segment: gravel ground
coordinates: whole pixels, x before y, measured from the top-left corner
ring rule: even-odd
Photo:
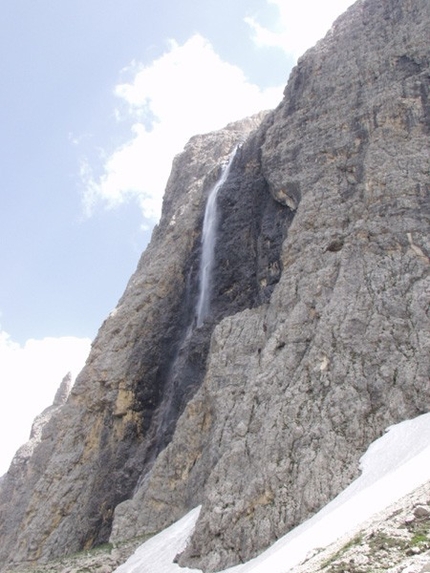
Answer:
[[[427,483],[399,500],[382,512],[376,514],[364,524],[322,551],[315,552],[303,564],[292,569],[289,573],[405,573],[419,573],[430,572],[430,483]]]

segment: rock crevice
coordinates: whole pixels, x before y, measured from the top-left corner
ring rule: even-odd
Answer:
[[[166,191],[162,218],[119,304],[100,329],[89,358],[66,403],[49,420],[23,474],[8,472],[0,486],[0,563],[41,561],[111,540],[115,542],[159,530],[201,503],[202,509],[194,535],[178,562],[212,572],[251,558],[324,505],[357,475],[359,457],[387,426],[429,410],[430,285],[429,50],[430,5],[427,0],[358,0],[334,25],[329,34],[297,62],[277,110],[228,126],[219,132],[194,137],[174,162]],[[227,181],[218,194],[219,222],[209,315],[201,327],[194,325],[205,201],[231,151],[241,141]]]

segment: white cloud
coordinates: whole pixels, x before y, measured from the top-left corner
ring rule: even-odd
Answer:
[[[270,4],[275,5],[279,13],[279,19],[275,30],[271,30],[259,24],[254,18],[250,17],[245,19],[252,29],[254,34],[253,40],[258,47],[278,47],[296,59],[323,37],[330,28],[335,19],[351,5],[355,0],[304,0],[266,0]]]
[[[0,475],[5,473],[16,450],[28,440],[32,422],[35,416],[52,403],[57,389],[63,378],[70,371],[75,377],[83,366],[90,349],[90,340],[72,337],[46,338],[40,340],[30,339],[23,346],[13,341],[6,332],[0,330],[0,434],[1,438],[0,459]]]
[[[127,71],[133,74],[132,81],[117,86],[115,92],[133,122],[131,139],[112,153],[105,159],[102,174],[96,178],[88,164],[83,163],[81,175],[85,185],[84,204],[88,215],[100,201],[111,208],[129,199],[136,198],[146,219],[157,220],[160,214],[162,197],[173,157],[180,151],[191,136],[220,128],[230,122],[277,105],[281,99],[283,86],[263,90],[248,81],[241,69],[222,60],[216,53],[208,41],[199,35],[195,35],[182,45],[171,41],[167,52],[148,66],[133,63]],[[123,113],[117,111],[117,117],[124,117]]]

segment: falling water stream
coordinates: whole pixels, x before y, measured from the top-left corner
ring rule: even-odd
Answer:
[[[211,286],[217,230],[217,194],[228,178],[231,166],[236,152],[237,147],[232,153],[227,163],[223,168],[219,179],[209,194],[205,210],[202,233],[202,251],[199,270],[199,294],[192,320],[183,332],[176,351],[172,357],[168,373],[165,380],[162,400],[152,429],[153,435],[151,448],[148,452],[148,463],[152,464],[158,454],[169,442],[182,407],[184,398],[196,382],[200,378],[199,365],[196,365],[190,357],[194,353],[201,355],[204,347],[205,336],[199,329],[203,324],[210,311]],[[146,473],[144,473],[135,488],[140,487]]]
[[[202,233],[202,252],[199,273],[199,296],[196,307],[196,326],[201,327],[209,311],[211,288],[211,280],[214,261],[217,227],[217,194],[228,178],[231,166],[236,153],[237,148],[235,148],[230,157],[229,161],[224,167],[220,177],[216,184],[211,191],[208,198],[205,210]]]

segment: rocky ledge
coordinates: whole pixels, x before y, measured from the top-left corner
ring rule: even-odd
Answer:
[[[119,304],[100,329],[87,362],[65,404],[53,412],[22,473],[8,472],[0,487],[0,563],[39,563],[110,541],[116,543],[161,530],[199,504],[203,505],[196,529],[179,563],[213,572],[250,559],[321,508],[357,476],[360,456],[386,427],[430,410],[430,207],[430,150],[429,55],[430,3],[426,0],[358,0],[334,25],[329,34],[297,62],[277,110],[231,125],[217,133],[194,137],[174,163],[166,191],[162,218]],[[211,311],[202,325],[196,323],[203,215],[207,197],[236,145],[240,144],[226,182],[219,192],[219,223],[209,304]],[[362,538],[363,544],[384,551],[383,534]],[[415,517],[404,543],[413,550]]]

